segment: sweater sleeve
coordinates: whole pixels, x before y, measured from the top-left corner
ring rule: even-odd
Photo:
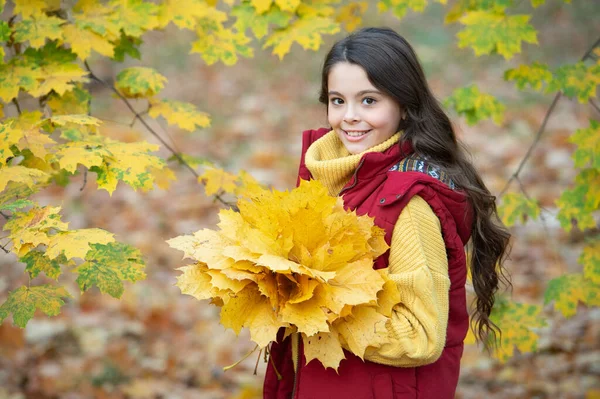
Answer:
[[[368,361],[399,367],[412,367],[432,363],[438,359],[444,348],[448,321],[450,280],[448,274],[448,263],[445,245],[442,235],[440,221],[425,200],[418,196],[414,196],[402,211],[393,230],[389,261],[389,277],[397,284],[400,294],[400,302],[394,307],[391,319],[386,325],[388,342],[376,349],[371,350],[364,356]]]

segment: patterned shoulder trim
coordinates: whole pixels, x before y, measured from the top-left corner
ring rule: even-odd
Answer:
[[[398,171],[402,172],[413,171],[424,173],[432,177],[437,179],[445,184],[453,190],[455,190],[456,186],[452,179],[443,171],[436,167],[427,163],[426,159],[412,155],[403,159],[388,170],[391,171]]]

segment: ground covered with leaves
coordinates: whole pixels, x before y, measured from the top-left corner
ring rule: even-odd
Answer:
[[[175,285],[182,254],[165,243],[169,239],[215,225],[219,208],[187,169],[177,168],[178,179],[169,190],[158,190],[145,194],[119,184],[112,196],[97,190],[93,176],[76,176],[67,188],[54,187],[36,195],[41,204],[63,205],[63,219],[72,228],[99,227],[115,233],[120,240],[139,248],[145,257],[147,280],[127,285],[121,301],[91,290],[80,296],[73,277],[62,280],[74,298],[52,319],[39,314],[22,330],[7,321],[0,326],[0,399],[39,398],[259,398],[265,366],[264,359],[251,356],[235,368],[224,373],[223,368],[239,360],[254,347],[246,330],[239,337],[219,324],[218,308],[182,294]],[[145,65],[154,67],[170,79],[165,97],[188,101],[212,116],[212,127],[192,133],[152,125],[180,151],[215,162],[234,173],[243,168],[260,181],[282,190],[295,184],[301,131],[326,125],[325,111],[318,102],[320,64],[331,38],[319,53],[294,51],[282,62],[260,50],[252,60],[243,60],[233,67],[205,66],[198,57],[185,54],[190,37],[170,29],[146,36],[142,61],[130,60],[125,66]],[[439,15],[432,14],[410,17],[400,24],[395,20],[373,16],[372,24],[389,24],[413,42],[425,66],[434,91],[441,100],[458,87],[472,81],[501,96],[507,105],[506,117],[500,126],[486,122],[472,127],[453,116],[459,136],[467,145],[491,192],[499,193],[522,159],[550,104],[551,96],[521,95],[497,73],[507,65],[502,58],[478,60],[467,50],[457,50],[449,39],[453,33],[450,28],[429,28]],[[537,353],[518,354],[503,365],[471,345],[465,349],[457,398],[600,398],[600,309],[580,307],[573,317],[566,319],[547,305],[544,310],[552,323],[535,331],[539,336]],[[594,108],[563,100],[551,118],[545,134],[525,168],[521,180],[529,195],[542,200],[542,219],[513,227],[514,238],[512,254],[507,264],[513,283],[512,298],[523,302],[541,304],[547,281],[564,273],[581,270],[576,261],[586,238],[576,230],[568,234],[560,229],[554,202],[576,176],[570,155],[574,147],[567,139],[576,128],[586,127]],[[593,41],[591,17],[584,10],[567,15],[548,8],[540,19],[541,46],[528,53],[528,58],[541,57],[551,65],[578,59]],[[127,141],[143,136],[151,143],[157,143],[139,124],[129,127],[133,115],[99,84],[94,90],[93,115],[103,119],[112,137]],[[0,257],[0,294],[28,282],[23,266],[11,256]],[[101,78],[112,81],[123,66],[95,63],[92,57],[89,64]],[[516,57],[511,64],[525,61]]]

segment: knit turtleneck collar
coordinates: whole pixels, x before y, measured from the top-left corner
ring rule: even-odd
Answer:
[[[385,151],[398,142],[401,134],[399,131],[387,140],[359,154],[350,154],[346,149],[334,130],[332,130],[316,141],[309,147],[305,155],[305,163],[312,176],[323,183],[328,190],[330,195],[336,196],[351,178],[359,163],[364,154],[374,152],[381,152]]]

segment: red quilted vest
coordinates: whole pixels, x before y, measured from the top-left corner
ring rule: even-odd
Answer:
[[[341,398],[364,399],[449,399],[454,397],[458,379],[464,339],[469,325],[466,302],[465,285],[467,272],[464,246],[470,238],[472,218],[471,208],[464,193],[453,190],[437,179],[421,172],[400,172],[393,169],[401,158],[399,145],[395,145],[381,153],[367,153],[362,157],[354,176],[341,193],[346,209],[356,210],[359,215],[367,214],[375,218],[375,224],[385,229],[386,233],[385,239],[389,245],[394,226],[403,208],[416,193],[426,200],[440,220],[449,262],[449,275],[451,283],[449,298],[449,317],[445,347],[439,359],[432,364],[411,368],[386,366],[363,360],[349,352],[345,351],[346,359],[342,360],[337,373],[331,368],[325,369],[316,359],[307,364],[301,355],[297,374],[293,368],[290,338],[282,340],[282,335],[278,335],[278,342],[273,343],[265,377],[263,394],[265,399],[334,399]],[[306,151],[313,142],[327,133],[328,129],[304,131],[302,155],[298,178],[307,180],[313,178],[303,162]],[[389,252],[376,259],[375,268],[387,267]],[[405,152],[411,153],[410,145],[406,143]],[[273,364],[281,376],[281,380],[277,377]],[[291,397],[296,383],[295,397]],[[304,350],[300,344],[300,354]]]

